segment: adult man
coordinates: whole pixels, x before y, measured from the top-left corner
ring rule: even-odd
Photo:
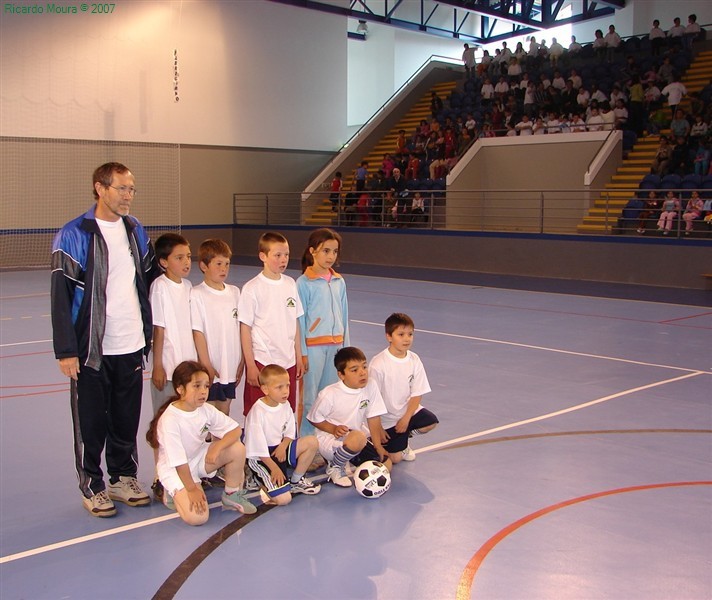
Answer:
[[[464,45],[464,50],[462,54],[462,60],[465,66],[466,76],[468,79],[472,77],[472,71],[475,66],[475,48],[470,46],[466,42]]]
[[[151,500],[136,481],[137,465],[136,436],[139,424],[143,378],[143,358],[150,348],[152,323],[148,294],[150,283],[157,273],[154,251],[143,227],[129,212],[135,193],[134,177],[126,166],[114,162],[101,165],[93,174],[95,205],[84,214],[67,223],[58,233],[53,243],[52,256],[51,297],[54,350],[61,372],[70,379],[70,395],[74,432],[75,463],[84,507],[95,517],[111,517],[117,512],[112,499],[134,506],[148,505]],[[101,455],[106,445],[107,468],[110,478],[107,492],[101,467]]]

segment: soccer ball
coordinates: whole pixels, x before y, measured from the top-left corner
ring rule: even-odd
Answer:
[[[391,479],[389,471],[381,462],[375,461],[366,461],[356,468],[353,477],[354,485],[357,492],[365,498],[378,498],[387,492],[391,484]]]

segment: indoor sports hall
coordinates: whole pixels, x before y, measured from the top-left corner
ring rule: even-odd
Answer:
[[[712,220],[672,214],[668,230],[642,211],[650,194],[661,200],[670,190],[686,211],[695,193],[712,202],[712,174],[651,174],[662,141],[652,116],[640,132],[633,125],[573,132],[559,124],[555,135],[510,135],[492,125],[494,111],[479,84],[494,73],[483,57],[523,43],[536,54],[522,62],[533,77],[553,80],[557,66],[610,94],[627,69],[670,67],[688,89],[680,105],[691,117],[712,105],[712,14],[708,0],[642,0],[493,2],[489,0],[358,0],[119,0],[113,3],[13,1],[0,4],[0,600],[80,599],[559,600],[708,600],[712,598]],[[287,507],[264,506],[255,491],[249,496],[259,509],[252,516],[222,510],[220,487],[206,489],[211,514],[205,526],[190,527],[160,502],[132,508],[120,503],[114,518],[92,518],[83,506],[75,469],[69,385],[54,356],[50,300],[50,250],[56,231],[93,205],[91,172],[110,160],[126,164],[135,178],[130,211],[154,239],[166,232],[181,232],[193,248],[191,283],[203,280],[194,256],[205,238],[223,238],[233,251],[228,282],[241,287],[260,272],[256,243],[264,231],[280,231],[290,241],[289,275],[297,279],[309,233],[317,227],[334,227],[344,239],[338,266],[348,289],[350,341],[370,359],[386,347],[384,321],[393,311],[409,314],[415,322],[415,344],[432,388],[422,403],[440,419],[435,430],[411,439],[417,460],[394,465],[390,490],[373,500],[328,482],[323,468],[310,475],[323,486],[317,496],[298,495]],[[422,126],[451,129],[471,115],[477,133],[451,163],[425,151],[415,168],[399,145],[402,128],[416,150]],[[153,454],[144,437],[152,416],[150,360],[143,371],[138,480],[148,490],[154,478]],[[703,28],[700,36],[667,41],[656,55],[648,32],[655,19],[666,33],[691,14]],[[407,188],[371,188],[399,147]],[[540,51],[555,40],[582,44],[581,55],[564,54],[560,64]],[[621,45],[604,54],[594,50],[595,32],[613,27]],[[462,56],[467,41],[486,70],[467,72]],[[364,161],[372,196],[356,193]],[[242,383],[230,415],[241,424]],[[669,103],[659,104],[664,117],[673,131]],[[679,170],[693,169],[691,149]]]

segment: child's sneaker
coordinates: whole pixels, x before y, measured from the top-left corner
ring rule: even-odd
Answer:
[[[127,476],[120,476],[119,481],[113,484],[109,482],[108,491],[109,498],[113,500],[122,502],[130,506],[140,506],[149,505],[151,502],[150,498],[143,490],[135,477]]]
[[[261,489],[261,486],[254,473],[250,468],[246,466],[245,469],[245,476],[243,488],[247,491],[257,491]]]
[[[153,483],[151,487],[152,492],[154,497],[156,501],[160,502],[164,502],[164,497],[165,491],[163,486],[160,480],[156,479]]]
[[[313,495],[317,494],[321,490],[321,486],[313,482],[305,476],[304,476],[296,483],[291,482],[291,488],[290,490],[293,495],[296,494],[301,493],[309,495]]]
[[[228,494],[228,493],[224,491],[221,498],[223,507],[226,509],[235,510],[244,514],[253,514],[258,510],[245,496],[245,490],[241,489]]]
[[[342,487],[349,487],[353,485],[352,481],[346,474],[345,470],[335,465],[329,464],[326,470],[327,475],[329,480],[330,480],[336,485]]]
[[[115,515],[117,511],[114,504],[107,494],[106,490],[102,490],[89,498],[83,497],[83,505],[92,516],[99,517],[110,517]]]
[[[410,462],[416,460],[416,453],[411,449],[409,445],[402,451],[402,460]]]

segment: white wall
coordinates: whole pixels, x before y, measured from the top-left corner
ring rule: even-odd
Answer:
[[[206,0],[198,2],[154,1],[117,3],[111,15],[2,14],[0,52],[1,135],[79,139],[101,139],[317,150],[338,148],[346,132],[346,18],[262,1],[219,2]],[[173,77],[173,49],[178,49],[180,102],[174,102]]]

